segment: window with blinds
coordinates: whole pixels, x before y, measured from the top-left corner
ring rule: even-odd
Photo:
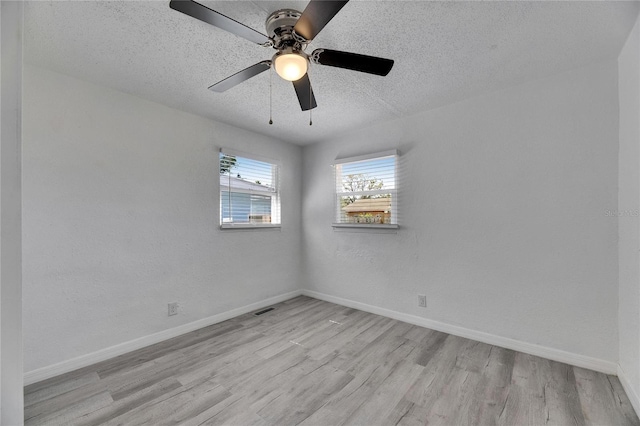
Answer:
[[[398,221],[397,202],[397,150],[380,153],[336,160],[334,165],[335,175],[335,225],[372,226],[397,226]]]
[[[247,227],[267,227],[280,225],[279,166],[269,160],[253,158],[224,148],[219,155],[220,179],[220,228]]]

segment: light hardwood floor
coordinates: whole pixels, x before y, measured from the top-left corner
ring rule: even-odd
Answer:
[[[258,317],[248,314],[86,368],[25,387],[25,424],[30,425],[163,425],[174,424],[197,425],[337,425],[342,424],[365,425],[545,425],[640,425],[617,378],[588,370],[438,332],[379,316],[306,297],[299,297],[277,305],[275,310]]]

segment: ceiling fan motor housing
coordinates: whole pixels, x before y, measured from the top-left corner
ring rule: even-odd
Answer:
[[[292,9],[282,9],[274,12],[268,17],[265,23],[267,34],[273,41],[273,47],[279,51],[287,47],[291,47],[295,50],[302,50],[302,44],[308,41],[293,32],[293,28],[303,13]]]

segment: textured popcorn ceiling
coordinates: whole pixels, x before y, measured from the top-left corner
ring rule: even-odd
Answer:
[[[269,72],[264,73],[222,94],[207,90],[208,86],[250,65],[271,57],[274,52],[170,9],[168,1],[132,1],[28,2],[25,7],[25,62],[122,91],[179,109],[302,145],[329,138],[333,135],[381,121],[408,115],[602,60],[616,58],[640,9],[639,2],[486,2],[364,1],[352,0],[325,28],[306,51],[321,47],[392,58],[397,62],[390,74],[383,77],[312,64],[310,76],[319,107],[313,110],[313,126],[309,126],[309,114],[301,111],[292,85],[273,75],[273,125],[269,125]],[[201,1],[205,5],[264,33],[264,21],[270,12],[284,8],[304,9],[306,1]]]

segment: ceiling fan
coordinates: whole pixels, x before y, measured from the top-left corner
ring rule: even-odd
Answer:
[[[311,0],[302,13],[292,9],[278,10],[269,15],[266,21],[266,35],[192,0],[171,0],[169,6],[173,9],[227,31],[264,47],[272,47],[277,51],[270,60],[261,61],[222,80],[209,87],[212,91],[223,92],[269,69],[273,66],[280,77],[293,83],[302,110],[306,111],[317,107],[307,72],[310,61],[317,64],[348,69],[383,76],[389,73],[394,64],[393,60],[365,55],[320,48],[313,51],[310,55],[305,52],[307,46],[348,1]]]

